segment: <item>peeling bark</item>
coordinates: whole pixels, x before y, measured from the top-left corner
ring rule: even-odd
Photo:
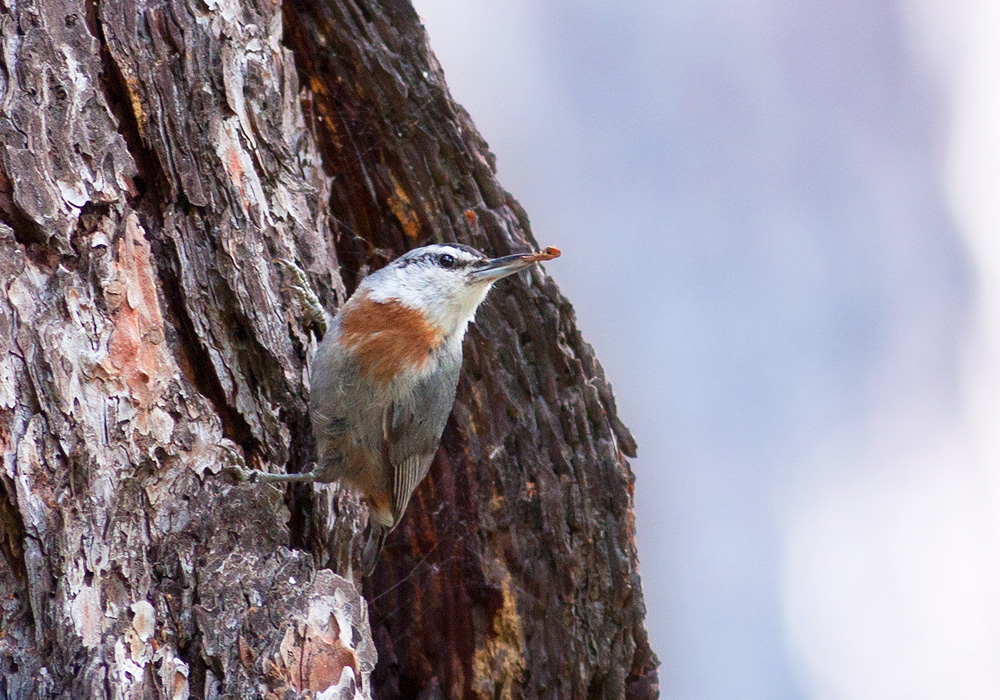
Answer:
[[[365,519],[356,497],[325,486],[276,489],[235,481],[226,466],[296,471],[308,468],[313,451],[307,409],[309,359],[325,326],[318,305],[333,312],[362,276],[407,248],[435,240],[460,240],[497,255],[534,246],[526,215],[496,181],[492,156],[465,112],[452,102],[417,17],[406,2],[266,0],[0,0],[0,586],[0,698],[655,697],[656,661],[647,644],[632,527],[632,478],[625,457],[635,452],[599,365],[574,325],[572,308],[541,270],[496,290],[470,331],[459,397],[434,466],[363,592],[342,575]]]

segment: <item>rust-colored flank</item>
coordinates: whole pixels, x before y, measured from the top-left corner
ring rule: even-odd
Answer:
[[[541,262],[553,259],[560,256],[561,252],[558,248],[550,246],[539,252],[530,254],[523,256],[523,259],[528,262]]]
[[[341,335],[339,342],[345,347],[351,349],[359,363],[362,373],[382,384],[387,384],[403,369],[419,369],[443,340],[442,331],[424,320],[423,314],[396,301],[378,302],[372,300],[363,292],[361,298],[349,300],[341,319]]]

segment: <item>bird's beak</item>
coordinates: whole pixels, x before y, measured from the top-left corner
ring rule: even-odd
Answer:
[[[479,268],[471,272],[472,281],[492,283],[498,280],[526,269],[536,263],[559,257],[561,253],[557,248],[549,247],[542,252],[527,254],[518,254],[499,257],[485,261]]]

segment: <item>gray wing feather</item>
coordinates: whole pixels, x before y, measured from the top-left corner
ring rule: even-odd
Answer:
[[[402,398],[389,407],[386,415],[385,452],[386,468],[390,471],[393,488],[392,504],[394,523],[398,523],[404,512],[413,493],[429,471],[454,401],[461,361],[461,356],[442,363],[441,371],[416,384],[409,396]]]
[[[428,455],[419,455],[404,461],[395,468],[395,476],[393,488],[393,501],[392,505],[394,521],[398,522],[405,510],[412,495],[421,481],[425,478],[433,461],[434,454]]]

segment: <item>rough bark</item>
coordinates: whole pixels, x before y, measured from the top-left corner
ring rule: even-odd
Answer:
[[[324,326],[314,300],[332,312],[362,276],[409,247],[436,240],[461,240],[497,255],[534,246],[525,213],[495,180],[493,158],[466,113],[452,102],[418,19],[405,2],[268,0],[0,0],[0,591],[0,698],[374,697],[654,697],[656,661],[647,644],[632,527],[631,437],[619,421],[602,371],[574,325],[571,307],[541,270],[503,285],[485,305],[469,335],[459,397],[437,459],[364,591],[373,619],[354,582],[339,576],[364,520],[356,496],[325,487],[297,487],[286,491],[236,481],[227,465],[300,472],[313,458],[307,407],[309,359]]]

